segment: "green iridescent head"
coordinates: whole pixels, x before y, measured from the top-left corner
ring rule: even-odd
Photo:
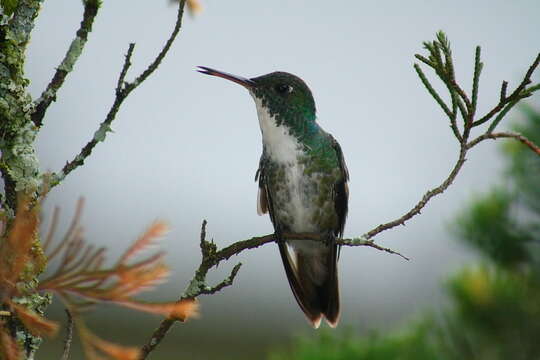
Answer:
[[[316,111],[314,99],[310,90],[303,80],[296,76],[285,72],[275,72],[249,79],[205,67],[199,66],[198,71],[205,74],[221,77],[239,84],[247,88],[253,96],[261,101],[263,106],[267,109],[271,115],[275,117],[279,124],[283,122],[289,123],[294,126],[301,122],[314,122],[316,117]]]

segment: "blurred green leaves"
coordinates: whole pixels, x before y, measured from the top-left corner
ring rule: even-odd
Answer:
[[[461,240],[477,250],[491,261],[502,266],[515,266],[527,261],[529,257],[526,244],[533,240],[531,234],[517,224],[515,219],[511,216],[514,197],[508,190],[502,187],[497,187],[477,199],[468,210],[459,216],[455,230]]]
[[[398,334],[387,336],[383,336],[375,334],[359,338],[350,331],[337,335],[332,331],[322,331],[321,335],[314,339],[299,339],[292,353],[281,352],[272,354],[269,360],[286,360],[290,359],[301,360],[346,360],[350,359],[361,360],[389,360],[393,359],[406,360],[440,360],[430,333],[430,327],[427,322],[415,325],[410,329]]]
[[[527,208],[535,214],[536,218],[536,224],[540,225],[540,188],[540,162],[537,155],[533,153],[523,146],[517,146],[509,141],[506,150],[506,156],[509,160],[507,168],[507,176],[511,179],[518,191],[519,200],[521,200]],[[522,109],[527,121],[519,122],[513,129],[527,137],[536,144],[540,144],[540,111],[536,111],[531,105],[524,105]],[[538,240],[540,233],[536,231],[535,235]]]
[[[488,359],[492,360],[513,359],[540,359],[540,343],[537,338],[540,331],[540,283],[538,278],[531,273],[505,270],[495,267],[483,266],[478,268],[466,269],[452,279],[450,286],[450,294],[454,304],[452,311],[447,317],[445,327],[450,330],[444,333],[440,340],[447,343],[446,353],[449,359]]]

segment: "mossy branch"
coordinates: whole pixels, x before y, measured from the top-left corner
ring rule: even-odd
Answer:
[[[97,0],[88,0],[83,1],[84,9],[83,19],[78,30],[77,30],[75,39],[73,40],[62,61],[58,67],[53,77],[39,98],[34,102],[35,106],[35,110],[31,118],[36,126],[41,127],[45,114],[50,104],[56,100],[56,96],[58,91],[62,86],[68,74],[72,71],[75,64],[79,58],[83,51],[88,38],[88,34],[92,31],[92,26],[95,18],[101,5],[101,1]]]

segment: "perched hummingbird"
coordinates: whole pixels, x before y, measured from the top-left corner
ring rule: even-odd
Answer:
[[[257,211],[259,215],[268,213],[273,224],[276,238],[290,287],[299,305],[313,326],[317,329],[323,316],[331,327],[336,327],[340,314],[337,266],[338,248],[334,240],[342,236],[348,209],[348,173],[340,146],[334,138],[317,124],[315,103],[311,91],[301,78],[285,72],[276,72],[249,79],[201,66],[197,70],[204,74],[216,76],[238,83],[247,89],[255,101],[263,143],[263,151],[255,178],[259,185],[257,201]],[[281,237],[285,233],[307,233],[314,234],[327,241],[303,240],[285,240]]]

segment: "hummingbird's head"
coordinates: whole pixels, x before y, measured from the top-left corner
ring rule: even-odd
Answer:
[[[216,70],[206,67],[199,66],[198,71],[205,74],[216,76],[235,82],[247,88],[258,104],[258,106],[262,106],[268,111],[271,116],[276,117],[277,121],[287,123],[291,126],[299,125],[297,122],[314,121],[316,111],[314,99],[310,90],[303,80],[296,76],[285,72],[275,72],[249,79]]]

